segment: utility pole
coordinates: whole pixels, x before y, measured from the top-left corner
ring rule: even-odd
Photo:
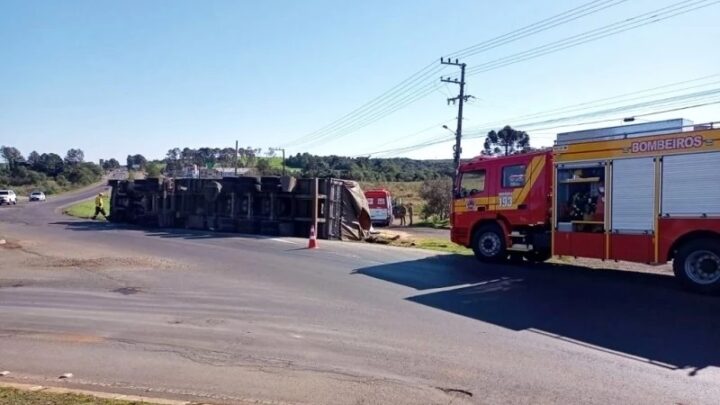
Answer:
[[[282,164],[283,169],[282,173],[284,177],[286,174],[286,163],[285,150],[286,149],[277,147],[275,148],[269,148],[273,151],[281,151],[282,153]]]
[[[448,105],[451,103],[455,104],[457,101],[458,107],[457,125],[455,133],[456,142],[453,148],[454,173],[454,184],[457,180],[459,170],[460,158],[462,151],[461,146],[462,132],[463,110],[464,102],[473,96],[465,95],[465,75],[466,63],[460,63],[458,59],[453,60],[449,58],[447,60],[441,57],[441,64],[446,65],[459,66],[461,70],[460,75],[460,79],[455,78],[455,79],[441,77],[441,81],[445,83],[459,84],[459,96],[447,99]]]
[[[238,177],[238,163],[239,147],[238,140],[236,140],[235,145],[235,150],[234,169],[234,173],[235,177]]]

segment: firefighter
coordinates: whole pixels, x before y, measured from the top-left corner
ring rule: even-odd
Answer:
[[[405,226],[407,225],[406,220],[406,209],[405,205],[401,204],[398,207],[398,214],[400,218],[400,226]]]
[[[97,218],[98,214],[102,214],[105,219],[107,219],[107,214],[104,209],[104,194],[101,192],[96,196],[95,201],[95,213],[92,218],[94,220]]]

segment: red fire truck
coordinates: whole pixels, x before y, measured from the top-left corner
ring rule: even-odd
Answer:
[[[531,261],[543,261],[553,256],[581,257],[655,264],[673,262],[674,273],[685,285],[703,292],[720,292],[720,128],[712,125],[692,125],[688,120],[669,120],[558,134],[553,149],[502,157],[478,157],[462,165],[455,188],[451,219],[453,242],[471,248],[480,261],[491,262],[523,257]]]

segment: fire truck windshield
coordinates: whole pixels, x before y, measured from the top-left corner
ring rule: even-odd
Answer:
[[[485,170],[478,170],[474,171],[462,173],[459,192],[458,191],[459,197],[464,197],[476,194],[484,191],[485,187],[485,180],[486,174]]]

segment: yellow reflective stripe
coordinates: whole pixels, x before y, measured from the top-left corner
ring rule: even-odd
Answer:
[[[487,197],[476,197],[472,198],[476,206],[481,205],[488,205],[488,211],[502,210],[517,209],[517,206],[524,203],[531,190],[534,186],[543,170],[546,160],[546,155],[534,157],[526,169],[525,176],[527,180],[524,186],[516,189],[512,191],[512,196],[513,202],[512,206],[502,207],[498,205],[499,195]],[[468,212],[467,205],[467,201],[471,198],[463,198],[454,200],[453,205],[454,211],[459,213]]]
[[[545,162],[545,155],[536,157],[532,160],[530,167],[530,175],[525,178],[530,180],[528,181],[518,197],[516,205],[522,204],[525,200],[530,191],[535,184],[541,172]]]

